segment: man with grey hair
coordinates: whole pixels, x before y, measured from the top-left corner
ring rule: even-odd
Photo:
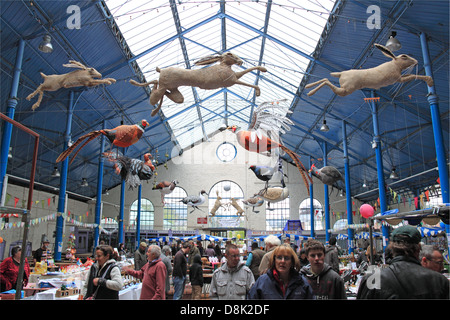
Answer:
[[[267,270],[269,268],[270,260],[271,257],[273,252],[272,252],[277,246],[281,245],[281,240],[277,237],[273,235],[269,235],[264,239],[265,245],[266,253],[261,260],[261,262],[259,266],[259,270],[260,274],[264,274]]]
[[[161,257],[162,261],[165,265],[167,270],[166,279],[166,288],[165,286],[166,298],[168,295],[169,290],[170,292],[170,277],[172,274],[173,269],[171,261],[171,255],[172,251],[170,246],[166,245],[164,247],[163,245]]]
[[[226,261],[220,268],[215,270],[212,277],[209,295],[210,299],[217,300],[245,300],[247,295],[255,281],[252,271],[244,264],[246,263],[240,261],[240,255],[238,247],[233,244],[227,244],[225,253]]]
[[[123,271],[132,276],[142,280],[142,288],[140,298],[140,300],[165,300],[165,285],[167,270],[165,265],[160,258],[161,254],[161,248],[156,245],[149,245],[147,252],[147,258],[148,262],[139,270],[134,270],[128,267],[124,267]]]
[[[442,254],[438,249],[436,246],[430,245],[423,245],[420,252],[419,257],[420,262],[422,266],[431,270],[433,270],[440,273],[444,268],[443,263],[444,259]]]

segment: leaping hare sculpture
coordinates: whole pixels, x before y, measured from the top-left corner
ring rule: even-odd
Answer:
[[[403,70],[414,67],[418,63],[417,60],[405,54],[395,56],[389,49],[382,45],[378,44],[374,44],[384,55],[392,59],[392,60],[373,68],[365,69],[353,69],[340,72],[334,72],[330,73],[331,76],[339,78],[340,88],[335,86],[326,78],[309,84],[304,87],[309,88],[319,85],[306,95],[310,96],[314,94],[325,85],[329,86],[334,93],[340,96],[346,96],[357,90],[365,88],[376,89],[394,84],[407,82],[418,79],[426,82],[430,88],[433,84],[432,78],[428,76],[410,74],[408,75],[402,75]]]
[[[236,55],[229,52],[223,54],[208,56],[197,61],[194,65],[208,65],[216,62],[220,63],[207,68],[197,69],[183,69],[174,67],[170,67],[163,69],[155,68],[160,74],[159,80],[155,80],[145,83],[139,83],[133,80],[129,80],[131,84],[142,87],[154,84],[150,97],[150,104],[155,105],[159,102],[158,107],[153,110],[151,114],[153,116],[157,114],[161,107],[163,97],[166,96],[171,100],[178,104],[183,103],[184,97],[177,88],[181,86],[187,86],[198,87],[202,89],[216,89],[225,87],[229,87],[236,84],[250,87],[255,89],[256,96],[260,96],[260,90],[258,86],[246,83],[238,80],[244,75],[254,70],[258,70],[262,72],[266,72],[267,68],[260,66],[255,66],[239,72],[234,72],[231,67],[236,64],[240,66],[244,62]]]
[[[35,91],[25,98],[29,100],[39,93],[38,101],[32,106],[32,111],[39,107],[43,97],[44,91],[56,91],[62,88],[67,88],[83,86],[90,87],[96,86],[102,84],[110,85],[116,82],[116,80],[112,78],[97,79],[103,76],[94,68],[85,66],[81,63],[73,60],[69,60],[69,64],[63,64],[64,67],[71,68],[77,68],[81,70],[76,70],[69,73],[58,75],[46,75],[41,72],[40,74],[44,80]]]

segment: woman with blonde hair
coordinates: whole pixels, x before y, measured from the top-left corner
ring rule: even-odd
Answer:
[[[312,290],[307,280],[299,273],[300,269],[300,262],[294,250],[288,245],[282,244],[274,249],[270,260],[269,267],[265,274],[259,277],[250,290],[248,297],[250,299],[313,299],[313,295]]]

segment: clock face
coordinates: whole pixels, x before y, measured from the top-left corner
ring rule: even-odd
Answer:
[[[220,144],[216,151],[217,157],[223,162],[227,162],[231,161],[236,157],[237,151],[236,147],[232,144],[227,142],[223,142],[225,143]]]

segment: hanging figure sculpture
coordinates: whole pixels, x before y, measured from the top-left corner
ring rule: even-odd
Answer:
[[[113,167],[115,171],[129,186],[131,190],[141,185],[141,181],[149,180],[153,175],[155,168],[152,162],[153,156],[149,153],[144,154],[144,161],[137,159],[132,158],[122,155],[117,151],[111,151],[103,153],[103,154],[108,160],[114,163]]]
[[[309,196],[309,183],[312,183],[312,179],[306,174],[307,170],[302,163],[297,154],[282,144],[280,135],[290,130],[289,125],[294,123],[285,115],[291,112],[287,106],[279,103],[287,101],[284,99],[276,101],[264,102],[254,110],[248,130],[241,130],[236,126],[232,126],[227,128],[236,134],[238,143],[248,151],[269,155],[273,150],[278,148],[289,155],[297,167],[302,177]]]
[[[262,72],[266,72],[267,68],[260,66],[255,66],[242,71],[237,72],[233,71],[231,67],[235,65],[241,66],[243,62],[239,57],[229,51],[220,55],[212,55],[201,59],[194,64],[196,66],[202,66],[211,64],[216,62],[220,63],[207,68],[195,69],[186,69],[171,67],[161,69],[156,67],[156,71],[160,73],[159,80],[155,80],[145,83],[139,83],[133,80],[129,80],[132,85],[143,87],[153,85],[150,96],[150,104],[154,106],[159,102],[159,105],[151,113],[152,116],[156,115],[159,111],[162,105],[163,96],[166,96],[175,103],[180,104],[184,102],[184,97],[177,87],[186,86],[197,87],[210,90],[229,87],[236,84],[250,87],[255,89],[255,96],[260,96],[260,88],[255,85],[249,84],[239,80],[244,75],[254,70],[258,70]]]
[[[120,125],[115,128],[111,129],[103,129],[90,132],[78,138],[77,141],[60,154],[56,161],[57,162],[64,161],[75,149],[79,145],[86,139],[87,139],[80,147],[73,156],[69,164],[73,162],[76,156],[81,150],[85,146],[91,141],[97,137],[101,135],[105,135],[108,139],[111,144],[111,149],[113,145],[120,147],[128,147],[139,141],[148,125],[150,124],[144,119],[139,122],[139,123],[131,125]]]
[[[385,46],[378,44],[373,44],[385,55],[393,60],[384,63],[376,67],[367,69],[353,69],[340,72],[334,72],[330,73],[331,76],[339,78],[340,87],[336,87],[326,78],[320,80],[306,85],[305,88],[317,87],[310,91],[307,95],[312,96],[321,88],[326,85],[330,87],[333,92],[339,96],[345,97],[357,90],[365,88],[373,89],[377,90],[383,87],[398,83],[403,83],[418,79],[426,82],[429,87],[433,86],[433,80],[430,76],[416,75],[412,74],[402,75],[402,71],[411,69],[417,65],[418,61],[410,56],[403,54],[396,56]]]
[[[68,88],[84,86],[89,87],[93,87],[102,84],[110,85],[116,82],[116,80],[112,78],[97,79],[103,77],[96,69],[87,67],[77,61],[69,60],[69,64],[63,64],[64,67],[71,68],[76,68],[81,69],[60,75],[46,75],[41,72],[40,74],[44,80],[35,91],[26,97],[28,101],[36,95],[39,94],[37,102],[32,106],[32,110],[37,109],[40,105],[43,97],[44,91],[56,91],[62,88]]]

